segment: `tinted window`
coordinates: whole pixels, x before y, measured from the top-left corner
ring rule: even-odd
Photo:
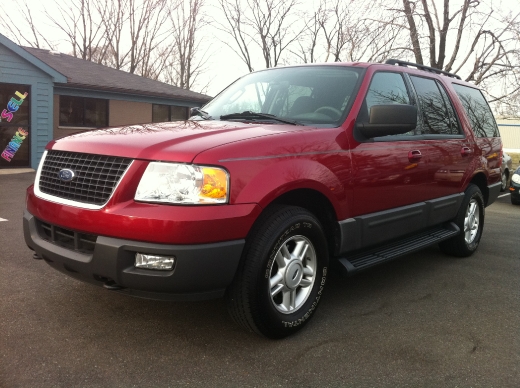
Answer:
[[[59,126],[79,127],[85,127],[97,128],[109,125],[108,124],[108,100],[79,97],[65,96],[61,95],[60,98],[60,111]]]
[[[461,101],[472,127],[474,132],[477,137],[500,137],[496,122],[490,108],[481,92],[477,89],[457,84],[452,84]]]
[[[165,122],[170,121],[169,112],[169,106],[165,105],[161,105],[153,104],[152,109],[152,122],[156,123],[159,122]]]
[[[420,77],[410,76],[411,79],[417,93],[422,114],[422,134],[460,134],[459,127],[454,110],[443,87],[439,83],[434,80]]]
[[[188,108],[186,107],[154,104],[152,106],[152,122],[156,123],[160,122],[164,122],[182,120],[186,120],[188,117]]]
[[[371,81],[370,86],[359,114],[358,120],[362,122],[368,122],[369,120],[371,107],[377,105],[407,104],[411,104],[410,98],[405,83],[401,74],[389,72],[376,72]],[[413,130],[403,135],[414,135],[414,130]]]
[[[378,72],[373,77],[365,101],[367,106],[368,112],[370,112],[370,108],[375,105],[404,104],[410,104],[409,96],[403,79],[401,75],[397,73]]]
[[[171,121],[180,120],[186,120],[188,117],[188,109],[187,107],[175,106],[170,106],[170,119]]]
[[[345,116],[352,102],[358,82],[363,69],[335,66],[313,66],[311,67],[298,67],[274,68],[249,74],[241,78],[231,85],[203,108],[211,116],[216,119],[223,115],[248,111],[268,114],[297,121],[303,124],[327,126],[337,126]]]

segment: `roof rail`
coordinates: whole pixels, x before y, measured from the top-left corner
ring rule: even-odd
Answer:
[[[411,66],[421,70],[438,74],[442,74],[443,75],[461,80],[461,77],[455,74],[451,73],[438,69],[427,66],[414,63],[410,62],[403,61],[396,59],[389,59],[384,63],[392,65],[397,65],[406,67]]]

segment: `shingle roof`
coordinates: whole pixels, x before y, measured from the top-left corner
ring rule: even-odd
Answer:
[[[67,86],[74,86],[92,89],[168,98],[174,98],[193,101],[207,102],[211,97],[147,78],[78,58],[66,54],[51,52],[46,50],[28,47],[22,47],[28,52],[55,70],[67,77]]]

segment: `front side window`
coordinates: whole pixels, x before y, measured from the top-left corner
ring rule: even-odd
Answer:
[[[371,107],[375,105],[406,104],[410,104],[410,98],[405,83],[401,74],[388,72],[377,72],[373,77],[365,101],[369,113]]]
[[[240,114],[246,112],[264,114],[258,120],[270,122],[266,115],[271,115],[281,119],[291,120],[303,125],[336,126],[340,124],[350,109],[363,69],[338,66],[311,66],[303,67],[274,68],[246,75],[231,85],[203,108],[213,119],[218,119],[222,116]],[[241,120],[236,115],[230,120]]]
[[[417,94],[422,115],[422,134],[431,135],[429,134],[448,135],[460,134],[458,122],[453,108],[445,90],[438,82],[433,79],[411,76],[412,82]]]
[[[385,105],[404,104],[408,105],[412,104],[410,98],[403,76],[399,73],[389,72],[377,72],[373,76],[366,96],[358,116],[358,120],[361,122],[369,122],[370,111],[373,106],[380,105]],[[414,130],[401,135],[414,135]]]
[[[103,127],[108,125],[108,100],[104,99],[99,99],[60,95],[60,110],[59,125],[67,127],[85,127],[96,128]]]
[[[480,90],[466,86],[456,84],[452,84],[458,96],[461,101],[474,132],[477,137],[498,137],[500,136],[497,125],[491,110]]]

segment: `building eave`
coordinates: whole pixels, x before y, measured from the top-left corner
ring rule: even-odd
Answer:
[[[48,75],[52,78],[54,82],[67,83],[67,77],[60,73],[37,58],[21,47],[16,44],[6,37],[0,33],[0,43],[8,49],[36,67],[40,70]]]

